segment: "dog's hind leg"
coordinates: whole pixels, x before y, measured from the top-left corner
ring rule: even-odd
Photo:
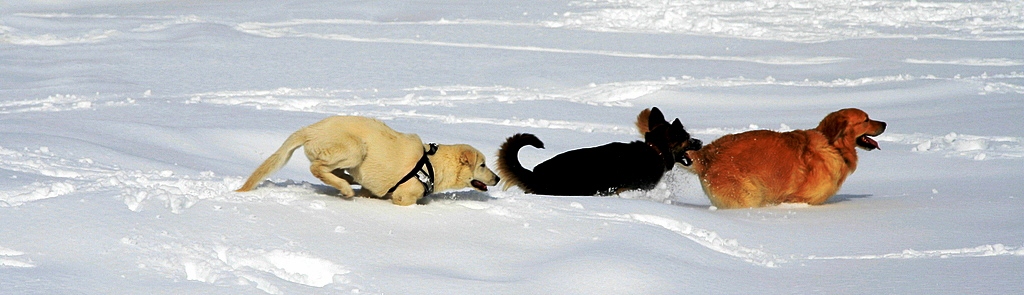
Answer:
[[[339,190],[342,195],[347,198],[353,197],[355,194],[349,182],[331,173],[336,169],[333,164],[322,160],[316,160],[311,163],[310,170],[312,174],[323,182]]]
[[[346,172],[346,170],[342,169],[336,169],[332,171],[332,174],[346,181],[352,185],[358,185],[359,183],[355,181],[353,177]]]
[[[362,161],[365,156],[365,151],[358,145],[354,146],[349,144],[345,144],[345,138],[306,144],[305,152],[311,163],[310,168],[311,173],[323,182],[339,190],[342,196],[348,198],[353,197],[355,193],[350,184],[346,179],[340,177],[333,172],[338,169],[346,169],[358,166]],[[347,140],[348,143],[358,141]]]
[[[756,185],[749,179],[739,179],[732,177],[719,177],[712,179],[702,178],[702,187],[712,204],[719,209],[747,208],[763,206],[763,201],[764,197],[760,192]]]

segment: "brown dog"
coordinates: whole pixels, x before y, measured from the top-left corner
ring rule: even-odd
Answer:
[[[690,168],[699,178],[704,191],[714,206],[722,209],[757,207],[782,203],[807,203],[813,205],[822,204],[839,190],[846,178],[856,169],[858,159],[855,147],[871,150],[879,148],[877,142],[867,136],[877,136],[884,132],[887,123],[870,119],[862,110],[851,108],[837,111],[826,116],[815,129],[784,132],[757,130],[723,136],[699,150],[686,152],[694,162]]]

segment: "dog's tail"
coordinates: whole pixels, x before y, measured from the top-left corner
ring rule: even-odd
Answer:
[[[305,143],[306,137],[302,129],[289,136],[279,149],[268,158],[254,171],[241,188],[235,190],[238,192],[244,192],[252,190],[257,185],[272,173],[278,170],[286,164],[296,149]]]
[[[506,142],[499,148],[497,159],[497,172],[504,183],[503,188],[505,190],[512,186],[517,186],[528,192],[532,191],[529,187],[533,177],[533,172],[523,167],[520,162],[518,157],[518,153],[521,148],[528,145],[538,148],[544,148],[543,144],[535,135],[527,133],[520,133],[507,138]]]
[[[645,134],[650,131],[649,124],[649,118],[652,112],[649,108],[641,111],[638,115],[635,124],[638,130],[642,137]]]

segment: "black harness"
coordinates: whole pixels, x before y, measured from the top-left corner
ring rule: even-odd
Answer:
[[[424,185],[424,196],[431,194],[434,188],[434,171],[428,157],[430,155],[434,155],[438,148],[438,144],[434,143],[429,143],[429,150],[425,151],[420,160],[413,169],[394,186],[388,190],[387,194],[393,193],[398,187],[398,186],[415,177]]]

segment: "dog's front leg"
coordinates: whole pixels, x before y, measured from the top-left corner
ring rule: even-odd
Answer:
[[[412,180],[400,185],[391,195],[391,198],[394,205],[407,206],[415,204],[422,198],[424,191],[423,185],[417,181]]]
[[[342,195],[347,198],[352,198],[355,194],[349,182],[339,177],[332,173],[335,169],[333,166],[325,165],[324,161],[320,160],[316,160],[311,162],[310,170],[312,174],[323,182],[339,190]]]

